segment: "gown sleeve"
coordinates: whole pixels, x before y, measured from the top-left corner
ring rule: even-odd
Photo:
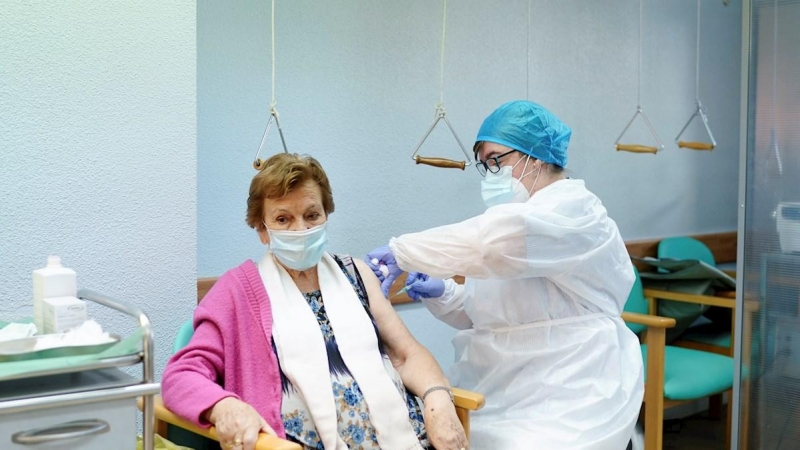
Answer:
[[[448,278],[457,275],[479,279],[514,279],[532,277],[554,277],[569,271],[603,246],[609,233],[605,209],[589,214],[573,217],[558,210],[541,210],[530,203],[501,205],[488,209],[485,213],[459,223],[437,227],[425,231],[403,235],[390,239],[390,246],[400,268],[406,271],[420,271],[439,278]]]
[[[442,296],[437,298],[423,298],[422,301],[426,308],[438,319],[454,328],[461,330],[472,328],[473,325],[464,308],[465,299],[470,295],[470,291],[466,286],[458,284],[452,279],[447,279],[445,282],[445,290]]]

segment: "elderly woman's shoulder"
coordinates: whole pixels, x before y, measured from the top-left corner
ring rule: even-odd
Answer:
[[[237,266],[227,271],[216,280],[211,288],[203,298],[200,304],[206,307],[210,307],[221,302],[227,303],[236,298],[245,299],[264,292],[264,288],[257,265],[252,260],[248,260]]]

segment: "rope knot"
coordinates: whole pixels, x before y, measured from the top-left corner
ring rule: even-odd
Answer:
[[[435,107],[435,114],[437,117],[440,116],[444,116],[447,114],[446,113],[443,102],[439,101]]]

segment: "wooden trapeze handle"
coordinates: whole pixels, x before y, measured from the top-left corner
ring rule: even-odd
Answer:
[[[444,158],[415,156],[416,164],[423,164],[443,168],[454,168],[464,170],[466,165],[466,161],[456,161]]]
[[[616,144],[615,146],[617,151],[625,151],[637,153],[652,153],[655,154],[659,150],[655,147],[636,144]]]
[[[678,141],[678,146],[681,148],[687,148],[697,150],[714,150],[714,144],[710,143],[691,141]]]

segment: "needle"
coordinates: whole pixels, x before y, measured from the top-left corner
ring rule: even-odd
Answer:
[[[400,295],[405,293],[410,289],[411,285],[407,285],[409,286],[406,286],[402,289],[396,292],[392,297],[393,298]]]

